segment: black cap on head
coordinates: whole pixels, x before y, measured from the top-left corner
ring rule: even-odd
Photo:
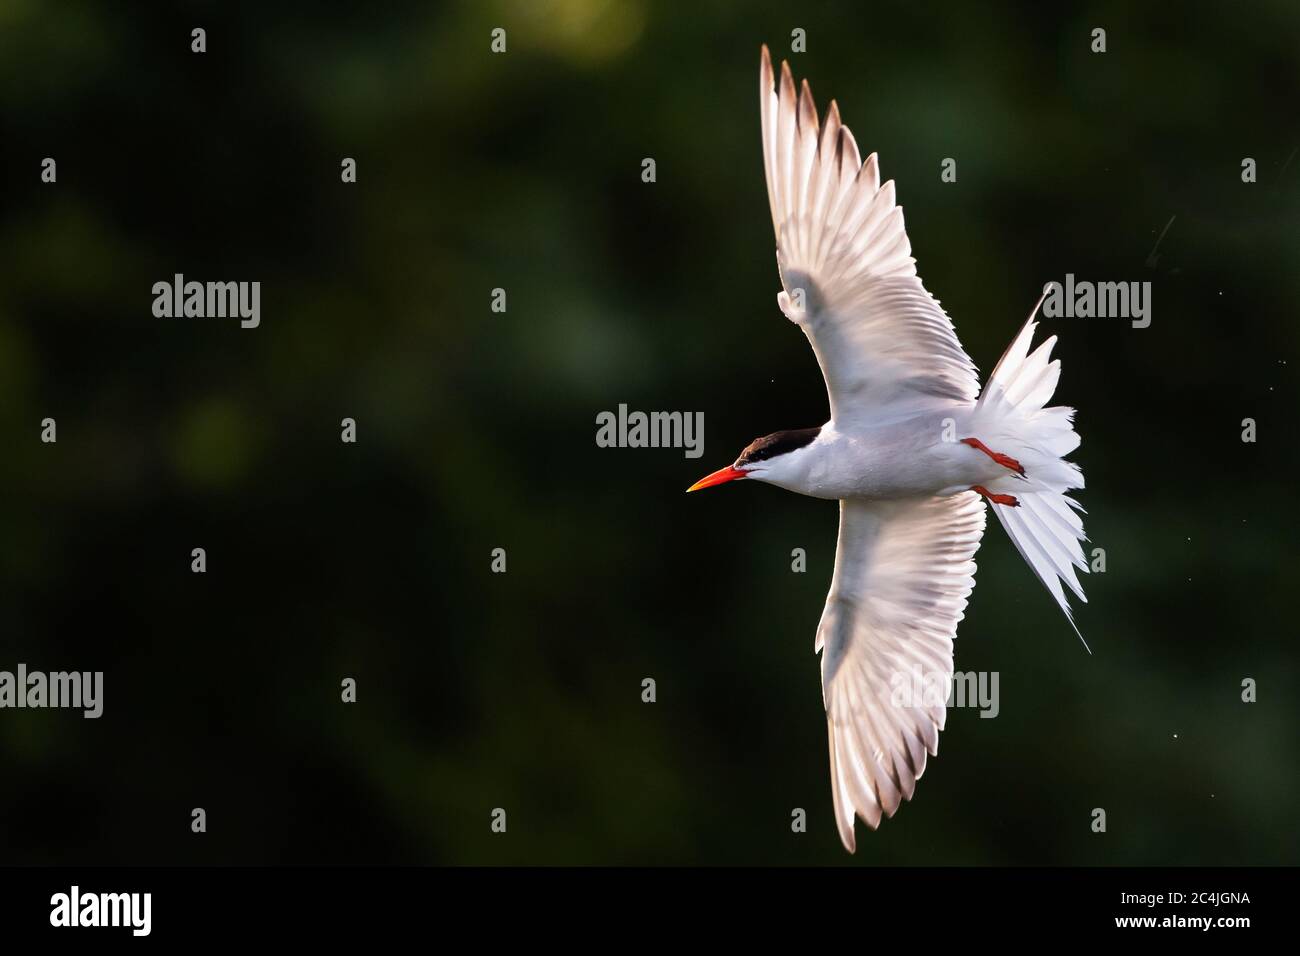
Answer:
[[[745,448],[734,464],[736,468],[749,463],[766,460],[801,448],[813,442],[820,433],[821,427],[814,428],[779,431],[757,439]]]

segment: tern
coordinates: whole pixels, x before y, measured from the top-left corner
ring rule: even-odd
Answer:
[[[980,391],[975,366],[956,336],[951,320],[919,279],[893,181],[881,184],[876,153],[863,159],[833,100],[821,121],[806,79],[797,92],[788,62],[776,78],[767,46],[762,47],[760,69],[761,128],[767,188],[776,237],[780,310],[808,336],[828,391],[830,420],[820,427],[780,431],[755,439],[734,462],[691,485],[688,492],[740,479],[756,480],[811,497],[839,500],[840,518],[834,571],[813,648],[820,653],[834,813],[843,846],[854,853],[856,817],[874,829],[913,794],[946,719],[946,695],[953,671],[953,639],[972,590],[987,508],[992,508],[1011,540],[1075,627],[1063,585],[1086,602],[1075,568],[1084,572],[1082,508],[1066,492],[1085,487],[1081,469],[1064,458],[1079,446],[1072,407],[1045,407],[1059,382],[1060,362],[1050,358],[1054,335],[1032,350],[1039,301]],[[914,685],[913,674],[940,680],[944,693],[921,699],[898,692]]]

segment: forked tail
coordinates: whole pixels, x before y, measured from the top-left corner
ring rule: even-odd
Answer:
[[[1011,474],[990,486],[995,491],[1012,492],[1021,506],[991,508],[1020,553],[1052,595],[1081,639],[1061,582],[1086,604],[1086,597],[1074,570],[1089,571],[1081,544],[1086,538],[1080,513],[1085,510],[1066,492],[1085,487],[1080,467],[1064,459],[1081,443],[1073,427],[1074,409],[1060,406],[1044,407],[1052,397],[1060,376],[1060,362],[1049,358],[1057,337],[1051,336],[1030,353],[1041,297],[1026,323],[997,364],[977,404],[976,419],[981,423],[977,434],[994,436],[998,450],[1009,452],[1024,468],[1024,477]]]

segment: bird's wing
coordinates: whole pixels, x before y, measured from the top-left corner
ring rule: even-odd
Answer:
[[[975,492],[963,492],[955,496],[891,501],[842,500],[835,570],[816,638],[822,653],[822,686],[828,722],[831,773],[836,821],[843,843],[851,853],[855,850],[854,816],[861,816],[873,829],[911,795],[925,767],[927,753],[934,755],[946,712],[946,700],[953,670],[952,641],[974,583],[975,555],[985,526],[985,507]]]
[[[777,84],[766,45],[762,48],[760,82],[762,129],[767,187],[776,234],[778,263],[784,290],[777,298],[785,315],[802,327],[814,348],[827,385],[833,420],[846,423],[881,414],[890,405],[902,408],[936,398],[973,401],[979,390],[975,367],[961,346],[949,318],[918,278],[900,206],[896,205],[893,181],[881,185],[875,153],[863,163],[851,132],[842,123],[833,100],[821,126],[807,81],[798,94],[787,62]]]

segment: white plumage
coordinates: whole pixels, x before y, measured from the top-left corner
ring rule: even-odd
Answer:
[[[952,643],[973,585],[987,499],[1014,544],[1069,618],[1071,613],[1061,582],[1083,601],[1076,569],[1084,570],[1080,508],[1065,492],[1084,486],[1081,471],[1063,458],[1079,445],[1071,408],[1047,407],[1059,379],[1059,362],[1049,360],[1054,336],[1031,352],[1037,306],[980,393],[975,367],[958,341],[953,324],[919,279],[892,182],[880,183],[877,157],[862,158],[833,101],[821,123],[806,81],[798,94],[787,63],[776,78],[765,46],[759,71],[763,150],[781,281],[778,306],[807,335],[825,376],[832,418],[814,437],[767,443],[769,454],[752,445],[735,464],[697,483],[698,488],[741,477],[757,479],[807,495],[840,500],[841,517],[834,573],[815,641],[820,652],[836,822],[846,849],[855,850],[855,816],[875,827],[912,796],[945,723],[945,704],[894,693],[913,674],[942,679],[945,690],[953,672]]]

